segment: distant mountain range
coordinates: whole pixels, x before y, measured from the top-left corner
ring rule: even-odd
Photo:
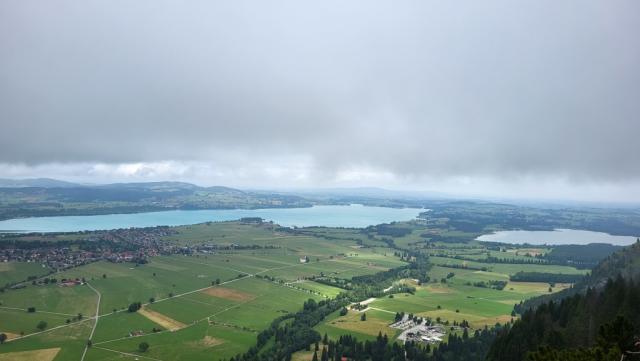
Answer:
[[[220,186],[202,187],[188,183],[176,182],[121,183],[99,185],[84,185],[50,179],[41,178],[37,179],[9,180],[0,180],[0,219],[27,217],[72,215],[88,215],[118,213],[132,213],[178,209],[227,209],[236,208],[243,209],[297,207],[309,207],[317,203],[296,195],[246,191]]]
[[[381,198],[390,199],[394,198],[411,199],[423,199],[444,198],[447,196],[443,193],[416,191],[408,191],[390,190],[381,188],[373,187],[333,188],[325,188],[290,190],[278,190],[258,189],[245,191],[229,187],[219,186],[204,187],[185,182],[167,181],[100,184],[86,184],[76,183],[47,178],[5,179],[7,178],[0,178],[0,188],[25,188],[29,187],[46,188],[73,188],[77,187],[90,188],[128,189],[177,190],[191,190],[204,189],[219,192],[250,192],[263,194],[268,193],[306,195],[316,197],[348,197]]]
[[[48,178],[40,178],[18,179],[10,179],[0,178],[0,187],[5,188],[19,188],[30,187],[53,188],[59,188],[78,187],[83,185],[75,183],[69,182]]]
[[[182,189],[196,190],[197,189],[204,189],[213,190],[221,192],[244,192],[237,189],[222,186],[202,187],[186,182],[163,181],[155,182],[143,182],[121,183],[99,184],[86,184],[76,183],[47,178],[5,179],[7,178],[0,178],[0,188],[25,188],[29,187],[42,188],[98,188],[123,189],[144,189],[159,190]]]
[[[451,199],[456,197],[439,192],[392,190],[375,187],[353,187],[351,188],[324,188],[292,190],[284,191],[284,193],[291,193],[303,195],[308,195],[330,197],[342,197],[346,196],[353,197],[378,198],[383,198],[422,199]]]

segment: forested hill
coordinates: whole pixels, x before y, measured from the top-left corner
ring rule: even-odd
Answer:
[[[635,243],[611,254],[592,269],[591,273],[582,280],[577,283],[573,287],[554,294],[542,296],[528,300],[518,308],[522,310],[540,305],[549,301],[558,300],[580,293],[584,293],[589,288],[600,288],[606,283],[608,279],[615,279],[619,275],[626,279],[631,279],[640,280],[640,240]]]
[[[520,320],[516,321],[511,329],[502,331],[494,341],[486,359],[490,361],[578,361],[595,361],[620,360],[621,354],[626,351],[638,351],[634,345],[640,335],[640,283],[619,277],[614,280],[609,280],[601,290],[590,289],[584,294],[577,294],[557,302],[551,301],[525,312]]]
[[[622,352],[636,349],[634,344],[640,336],[640,243],[636,243],[610,256],[594,269],[593,273],[560,300],[546,300],[542,302],[538,299],[537,308],[528,308],[511,329],[502,331],[492,345],[487,357],[489,361],[526,361],[620,360]],[[625,360],[640,360],[629,355]]]
[[[77,185],[51,180],[32,180],[10,183],[0,181],[0,219],[47,216],[86,215],[117,213],[131,213],[180,209],[220,209],[241,208],[245,209],[260,208],[295,207],[309,207],[315,203],[299,196],[245,191],[226,187],[200,187],[189,183],[173,182],[127,183],[100,185]],[[8,183],[10,187],[1,186]]]
[[[592,270],[590,277],[588,277],[588,282],[592,285],[603,282],[608,278],[612,278],[618,275],[620,275],[625,278],[636,278],[640,277],[640,239],[636,243],[617,252],[613,253]]]

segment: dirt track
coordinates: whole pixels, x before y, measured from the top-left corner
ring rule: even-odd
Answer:
[[[186,325],[180,322],[160,313],[151,310],[143,306],[138,312],[138,313],[161,326],[166,329],[173,331],[180,329],[186,326]]]

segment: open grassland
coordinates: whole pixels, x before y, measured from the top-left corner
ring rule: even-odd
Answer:
[[[37,351],[54,348],[60,350],[55,356],[54,360],[79,360],[91,330],[91,323],[87,321],[75,323],[59,328],[50,328],[47,332],[35,333],[23,338],[4,343],[0,349],[0,356],[16,352],[31,351]],[[8,356],[10,361],[12,356]]]
[[[268,326],[273,319],[284,314],[297,311],[302,303],[310,298],[321,299],[315,290],[297,289],[287,285],[252,276],[238,277],[238,271],[221,268],[230,263],[215,257],[208,258],[176,256],[157,258],[162,267],[153,267],[155,258],[148,264],[134,267],[124,264],[95,263],[73,270],[67,276],[85,277],[102,295],[101,315],[93,339],[94,345],[87,353],[87,360],[135,359],[137,345],[144,340],[153,346],[150,352],[136,357],[157,355],[162,360],[199,360],[211,359],[211,351],[220,357],[230,357],[252,345],[258,332]],[[56,360],[77,360],[94,321],[86,318],[92,316],[91,307],[95,308],[95,297],[85,284],[73,287],[37,286],[5,293],[20,306],[31,305],[30,301],[19,297],[37,294],[46,299],[47,292],[61,301],[48,303],[53,309],[70,311],[69,314],[50,313],[45,310],[46,302],[34,299],[34,303],[40,306],[34,314],[22,309],[0,309],[0,318],[7,327],[1,331],[17,334],[24,332],[27,336],[4,345],[0,350],[0,354],[20,350],[32,350],[54,345],[62,349]],[[281,266],[277,261],[244,267],[245,271],[268,270],[274,265]],[[119,311],[130,302],[148,303],[138,312]],[[74,317],[76,309],[86,310],[85,319],[66,325],[66,319]],[[47,321],[48,329],[41,333],[36,328],[38,321]],[[330,286],[318,285],[326,293],[335,294],[338,290]],[[85,296],[79,298],[85,306],[74,305],[73,298],[78,295]],[[222,276],[220,285],[211,286],[211,280]],[[298,261],[285,266],[306,267]],[[168,265],[172,267],[173,273],[161,273]],[[162,297],[149,304],[149,295]],[[172,297],[164,296],[164,292],[176,292]],[[188,348],[189,352],[178,352],[176,348]],[[187,268],[193,261],[195,269]],[[209,277],[198,277],[205,272]],[[107,277],[101,277],[104,271]]]
[[[32,262],[0,262],[0,286],[22,281],[26,279],[30,276],[39,276],[48,274],[51,270],[40,263]]]
[[[41,321],[45,321],[51,327],[65,324],[65,320],[71,316],[53,314],[40,312],[34,313],[29,313],[24,310],[0,309],[0,318],[2,321],[0,331],[4,331],[16,334],[24,333],[27,334],[39,331],[37,330],[37,324]]]
[[[132,337],[110,342],[98,343],[89,350],[86,360],[93,361],[138,359],[143,360],[140,356],[148,357],[160,360],[208,361],[231,357],[244,351],[255,343],[256,334],[252,332],[222,325],[210,325],[206,323],[198,323],[196,325],[173,332],[164,332],[138,337]],[[148,351],[143,354],[138,351],[138,344],[143,341],[149,343],[150,347]]]
[[[80,286],[72,287],[61,287],[57,285],[50,284],[45,286],[28,286],[22,289],[9,291],[0,294],[0,299],[1,307],[17,308],[26,310],[29,307],[35,307],[37,311],[45,311],[58,314],[64,316],[75,316],[79,313],[85,315],[89,315],[95,311],[95,293],[87,287]],[[73,299],[73,303],[68,301]]]
[[[141,315],[165,328],[157,333],[148,332],[134,337],[126,337],[125,332],[134,331],[141,327],[135,327],[109,339],[103,341],[103,335],[97,331],[95,349],[89,350],[90,360],[103,360],[107,357],[126,357],[126,354],[138,355],[136,348],[139,342],[147,342],[153,347],[143,355],[164,360],[210,360],[212,353],[221,358],[230,357],[252,345],[259,330],[264,329],[273,319],[282,314],[296,311],[304,301],[311,297],[308,293],[295,290],[263,280],[252,277],[247,277],[236,281],[188,295],[145,306],[146,311],[135,313],[121,313],[116,316],[122,318],[123,324],[127,324],[130,316]],[[100,326],[110,326],[101,322],[109,317],[102,317]],[[177,352],[175,348],[181,349],[189,348],[183,352]],[[211,292],[211,290],[223,290],[218,292]],[[150,325],[145,325],[147,331]]]
[[[289,286],[299,288],[313,292],[316,292],[328,298],[333,298],[339,294],[342,290],[336,287],[330,286],[315,282],[306,280],[300,280],[302,281],[297,281],[293,283],[289,284]]]
[[[199,224],[175,227],[177,234],[165,237],[165,239],[179,244],[207,243],[228,246],[234,244],[243,246],[260,245],[280,245],[287,240],[290,236],[286,233],[275,231],[279,226],[268,223],[260,224],[249,224],[237,222],[210,222]]]
[[[397,294],[392,297],[380,297],[370,304],[366,311],[368,321],[360,321],[360,313],[351,309],[345,317],[334,314],[315,329],[322,333],[326,332],[331,338],[350,333],[365,339],[370,339],[380,331],[392,338],[397,335],[397,330],[387,327],[392,323],[396,312],[405,312],[451,324],[465,320],[469,322],[472,328],[481,328],[487,325],[510,322],[513,305],[526,298],[547,292],[548,284],[513,283],[513,290],[498,290],[455,284],[448,284],[444,285],[437,283],[417,286],[416,294]]]
[[[125,311],[99,318],[99,323],[94,335],[93,340],[96,343],[127,337],[132,332],[141,332],[145,334],[150,334],[154,328],[159,331],[165,330],[162,326],[137,312],[131,313]]]
[[[268,326],[274,318],[300,309],[303,302],[310,298],[320,299],[335,296],[341,289],[308,281],[290,284],[300,279],[325,273],[343,274],[346,279],[356,275],[370,274],[404,264],[386,248],[361,250],[352,247],[356,242],[327,241],[310,236],[275,235],[283,243],[283,247],[254,250],[225,250],[212,254],[160,256],[151,258],[147,264],[96,262],[55,274],[56,279],[84,279],[101,294],[98,324],[85,360],[122,360],[148,357],[164,360],[206,360],[231,357],[254,344],[257,333]],[[33,351],[45,348],[60,347],[55,360],[79,360],[93,325],[97,298],[95,292],[86,285],[67,287],[52,285],[28,285],[24,289],[7,291],[0,295],[0,324],[8,326],[1,330],[17,336],[24,331],[25,337],[10,341],[0,349],[0,354],[19,351]],[[239,228],[245,229],[244,244],[252,244],[265,239],[265,230],[246,225]],[[143,308],[137,312],[127,312],[126,308],[133,302],[142,302]],[[144,355],[138,352],[137,345],[144,341],[152,346]],[[35,328],[39,321],[48,322],[44,333]],[[307,256],[310,263],[301,263],[299,258]],[[27,313],[28,307],[36,307],[36,313]],[[83,316],[79,322],[75,318],[80,312]]]
[[[60,350],[60,348],[48,348],[50,349],[45,349],[30,351],[24,351],[0,354],[0,361],[31,361],[35,360],[42,361],[52,361],[56,356]]]
[[[387,334],[390,338],[397,336],[397,330],[387,327],[392,323],[396,312],[403,312],[431,319],[436,322],[448,324],[467,320],[473,329],[511,321],[513,306],[523,300],[543,294],[549,293],[550,284],[538,282],[509,282],[509,275],[523,269],[541,272],[548,272],[548,266],[523,264],[485,264],[490,271],[484,271],[435,266],[429,272],[432,282],[421,285],[410,279],[398,282],[416,287],[415,294],[399,294],[379,298],[369,304],[367,311],[367,321],[360,321],[360,313],[351,309],[346,316],[339,316],[337,312],[333,314],[316,328],[319,332],[328,334],[332,339],[345,334],[351,334],[363,339],[372,339],[379,331]],[[473,286],[481,282],[488,283],[492,281],[503,281],[507,284],[502,291],[488,287]],[[552,270],[570,273],[582,273],[583,271],[570,267],[560,266],[551,266]],[[555,284],[551,291],[556,292],[571,286],[568,284]],[[447,257],[441,260],[452,260]],[[446,282],[442,283],[443,278]]]
[[[103,296],[100,307],[100,313],[103,314],[125,308],[132,302],[147,302],[150,298],[159,299],[209,286],[217,279],[225,280],[232,279],[242,272],[220,262],[217,263],[194,257],[174,256],[170,257],[154,257],[148,264],[137,267],[129,263],[118,263],[100,262],[94,263],[65,272],[58,276],[66,278],[83,278],[90,282]]]
[[[529,272],[536,272],[562,274],[586,274],[588,270],[581,270],[573,267],[556,265],[523,264],[501,263],[484,263],[450,258],[446,257],[430,257],[431,262],[437,265],[449,265],[462,267],[475,268],[479,269],[484,268],[488,271],[509,275],[512,275],[520,271]]]
[[[336,312],[327,317],[325,321],[315,328],[321,335],[327,334],[329,338],[336,339],[343,335],[350,334],[362,340],[373,340],[380,333],[385,334],[392,339],[400,333],[398,329],[394,329],[388,326],[394,322],[394,313],[372,309],[366,310],[366,321],[361,321],[361,317],[362,313],[355,310],[349,310],[346,316],[341,316]]]
[[[140,315],[170,331],[175,331],[185,327],[186,325],[169,317],[165,315],[152,310],[145,306],[144,306],[139,310],[137,311]]]

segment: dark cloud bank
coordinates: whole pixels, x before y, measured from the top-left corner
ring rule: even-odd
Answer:
[[[295,1],[258,2],[72,1],[2,1],[0,7],[0,161],[6,169],[17,166],[33,169],[51,164],[115,164],[142,162],[190,162],[228,169],[247,164],[252,168],[263,166],[271,174],[285,168],[287,177],[297,169],[329,178],[346,171],[376,173],[376,179],[470,178],[497,179],[552,177],[575,183],[632,184],[635,190],[640,177],[640,41],[640,4],[636,1],[548,1],[426,2],[325,1],[314,3]],[[258,184],[263,172],[253,169],[247,173]]]

